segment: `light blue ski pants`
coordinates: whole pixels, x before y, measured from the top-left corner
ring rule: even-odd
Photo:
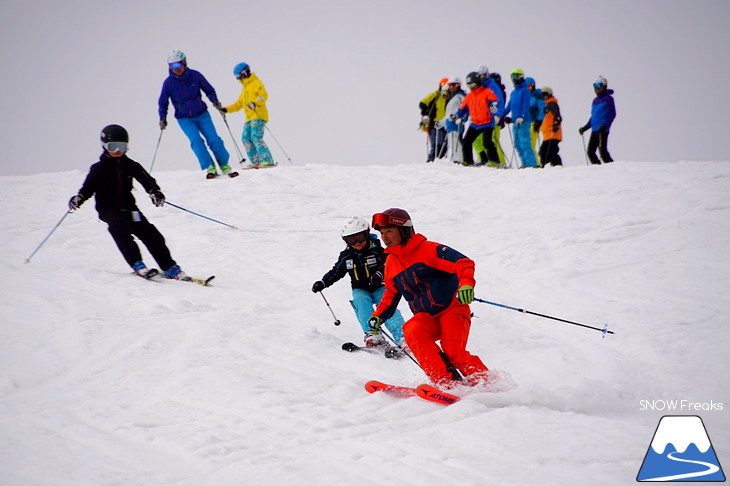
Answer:
[[[376,307],[380,302],[385,291],[384,286],[372,293],[362,289],[352,289],[353,297],[352,304],[358,320],[364,332],[370,331],[369,320]],[[403,328],[404,320],[400,313],[397,309],[393,316],[383,324],[390,332],[392,337],[399,343],[403,343]]]
[[[198,160],[202,170],[208,170],[211,166],[215,167],[206,145],[210,148],[214,155],[216,160],[220,166],[228,165],[229,153],[225,148],[222,140],[218,135],[209,112],[207,110],[203,113],[195,117],[185,118],[178,118],[177,120],[181,128],[190,141],[190,145]]]
[[[258,119],[254,119],[245,123],[242,135],[242,141],[249,159],[253,165],[257,166],[262,164],[266,165],[270,165],[274,163],[271,153],[263,139],[264,135],[265,121]]]
[[[514,145],[522,163],[522,167],[537,167],[535,155],[531,141],[531,124],[527,122],[523,122],[519,125],[513,123]]]

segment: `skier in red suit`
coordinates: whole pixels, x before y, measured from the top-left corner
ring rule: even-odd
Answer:
[[[403,326],[405,340],[412,353],[433,383],[441,387],[452,388],[460,377],[450,369],[450,364],[462,374],[469,385],[475,385],[488,380],[488,369],[478,356],[470,354],[466,349],[471,323],[470,303],[474,300],[474,262],[459,252],[447,246],[427,240],[424,236],[413,231],[413,223],[404,209],[392,208],[373,216],[372,227],[380,232],[389,256],[386,261],[384,279],[386,288],[383,298],[370,319],[372,329],[379,331],[381,324],[394,314],[401,297],[405,297],[414,315]]]

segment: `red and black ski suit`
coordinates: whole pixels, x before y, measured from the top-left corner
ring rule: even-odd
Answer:
[[[488,370],[478,356],[470,354],[466,349],[471,323],[471,314],[469,306],[458,302],[456,296],[458,288],[463,285],[475,286],[473,261],[457,251],[444,245],[428,241],[423,235],[415,234],[403,245],[395,245],[384,250],[389,254],[385,266],[385,293],[374,314],[385,322],[395,310],[401,297],[405,297],[414,316],[403,325],[405,341],[433,384],[450,385],[452,376],[440,354],[442,350],[448,359],[464,376],[469,383],[474,384],[485,378]]]

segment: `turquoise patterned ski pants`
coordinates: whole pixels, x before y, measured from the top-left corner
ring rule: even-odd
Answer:
[[[254,119],[245,123],[242,135],[242,140],[249,159],[252,165],[272,165],[274,162],[271,154],[264,140],[263,142],[265,122],[259,119]]]

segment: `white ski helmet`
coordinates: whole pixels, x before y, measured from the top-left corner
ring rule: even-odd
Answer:
[[[454,76],[450,78],[449,79],[447,84],[450,85],[455,84],[461,86],[461,80],[458,76]]]
[[[185,54],[181,51],[178,50],[174,50],[169,53],[167,60],[167,63],[170,64],[178,62],[184,64],[182,65],[186,65],[186,58]]]
[[[343,238],[349,236],[364,232],[369,232],[369,225],[367,221],[357,216],[352,216],[347,218],[344,222],[342,227],[340,233]]]
[[[604,86],[605,88],[607,85],[607,80],[604,76],[600,75],[599,75],[597,79],[594,81],[594,85],[595,85],[599,84]]]

